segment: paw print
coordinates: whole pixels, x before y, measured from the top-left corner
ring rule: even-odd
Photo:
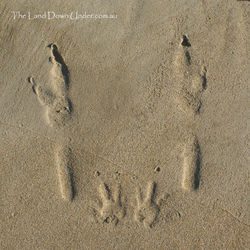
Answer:
[[[111,196],[111,193],[107,185],[103,183],[101,183],[99,187],[99,191],[102,203],[101,209],[100,207],[99,210],[99,214],[103,222],[108,223],[113,223],[116,225],[125,215],[125,209],[122,207],[121,202],[121,197],[120,188],[119,186],[115,188],[113,193]]]
[[[136,195],[137,205],[135,209],[135,213],[134,216],[135,220],[139,223],[143,223],[146,228],[151,228],[157,217],[159,213],[160,209],[160,202],[161,201],[157,202],[154,201],[154,197],[156,185],[154,182],[150,182],[147,187],[146,194],[145,198],[143,200],[142,195],[140,188],[136,188]]]

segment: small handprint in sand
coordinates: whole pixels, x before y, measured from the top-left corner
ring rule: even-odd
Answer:
[[[121,197],[120,186],[116,186],[111,195],[111,191],[105,183],[101,183],[99,187],[99,192],[101,199],[102,205],[98,210],[99,215],[102,221],[103,222],[107,223],[111,223],[115,225],[125,216],[125,210],[121,203]]]
[[[156,202],[154,198],[156,185],[154,182],[149,182],[147,187],[145,196],[143,199],[142,194],[142,193],[139,187],[136,190],[136,198],[137,204],[135,208],[134,219],[135,217],[136,222],[141,223],[147,228],[151,228],[153,225],[160,211],[160,200]]]

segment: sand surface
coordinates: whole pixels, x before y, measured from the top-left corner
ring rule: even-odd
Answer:
[[[209,0],[145,1],[141,0],[69,1],[48,1],[0,0],[0,166],[0,249],[72,249],[249,249],[249,228],[250,220],[248,206],[249,188],[248,169],[247,96],[249,76],[249,1],[223,0]],[[77,14],[108,14],[110,18],[75,18]]]

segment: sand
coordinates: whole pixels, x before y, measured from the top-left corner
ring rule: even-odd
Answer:
[[[0,118],[0,170],[0,249],[198,249],[249,249],[249,241],[248,178],[247,87],[248,79],[249,1],[221,0],[144,1],[140,0],[79,1],[42,1],[2,0],[0,4]]]

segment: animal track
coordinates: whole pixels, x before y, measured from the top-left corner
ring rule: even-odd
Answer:
[[[195,114],[199,113],[201,105],[201,96],[203,91],[206,87],[206,71],[207,73],[206,67],[203,66],[201,70],[197,70],[195,66],[193,66],[191,58],[190,49],[191,45],[187,37],[183,35],[183,40],[181,44],[184,48],[179,48],[176,58],[174,68],[175,66],[175,73],[179,85],[177,88],[176,97],[179,107],[185,112]]]
[[[159,213],[160,209],[160,201],[156,202],[154,199],[156,184],[153,182],[149,182],[147,188],[145,197],[143,200],[141,191],[139,187],[137,187],[136,191],[136,195],[137,205],[135,209],[134,217],[136,222],[141,223],[143,223],[146,228],[151,228],[157,217]]]
[[[28,78],[28,82],[31,83],[33,91],[37,96],[37,98],[41,105],[45,106],[46,110],[46,120],[48,124],[55,128],[62,128],[68,122],[71,117],[71,111],[72,111],[70,98],[68,98],[69,76],[69,72],[65,63],[63,59],[59,53],[56,45],[51,43],[48,47],[50,48],[50,62],[52,63],[52,67],[50,73],[50,87],[43,87],[35,82],[35,80],[31,77]],[[63,199],[70,201],[74,198],[74,190],[72,178],[71,167],[71,162],[70,149],[64,143],[60,143],[56,146],[55,159],[57,170],[58,180],[61,193]]]
[[[71,116],[72,107],[71,106],[71,102],[68,97],[68,93],[69,75],[67,67],[59,53],[55,44],[50,44],[50,51],[51,54],[50,59],[51,64],[52,62],[52,67],[50,73],[51,89],[45,89],[36,83],[34,79],[31,77],[28,78],[28,82],[32,84],[32,88],[38,99],[41,104],[42,105],[46,106],[47,121],[51,126],[56,127],[61,127],[65,125],[69,120]]]
[[[67,201],[72,201],[74,197],[74,193],[72,177],[72,173],[71,164],[72,164],[71,159],[71,149],[66,146],[57,146],[56,151],[56,160],[57,170],[59,185],[62,197],[64,199]]]
[[[102,205],[98,212],[103,222],[108,223],[113,223],[116,225],[125,215],[125,210],[121,203],[121,198],[120,187],[116,187],[112,195],[107,185],[103,183],[101,183],[99,187],[99,192],[101,197]]]
[[[177,53],[174,65],[174,73],[176,76],[177,83],[176,90],[176,99],[179,105],[179,108],[188,114],[195,115],[199,113],[201,105],[202,105],[201,100],[202,93],[206,88],[207,80],[206,76],[207,70],[204,65],[200,71],[200,66],[195,66],[191,57],[191,44],[187,36],[184,35],[182,40],[181,45]],[[183,156],[183,165],[182,184],[182,188],[189,191],[196,189],[199,185],[200,154],[200,150],[198,140],[195,136],[191,135],[184,147]]]
[[[186,190],[191,191],[197,188],[198,188],[199,182],[199,178],[200,158],[200,153],[199,146],[197,138],[194,136],[189,139],[189,140],[185,146],[183,153],[183,169],[182,184],[182,188]]]

